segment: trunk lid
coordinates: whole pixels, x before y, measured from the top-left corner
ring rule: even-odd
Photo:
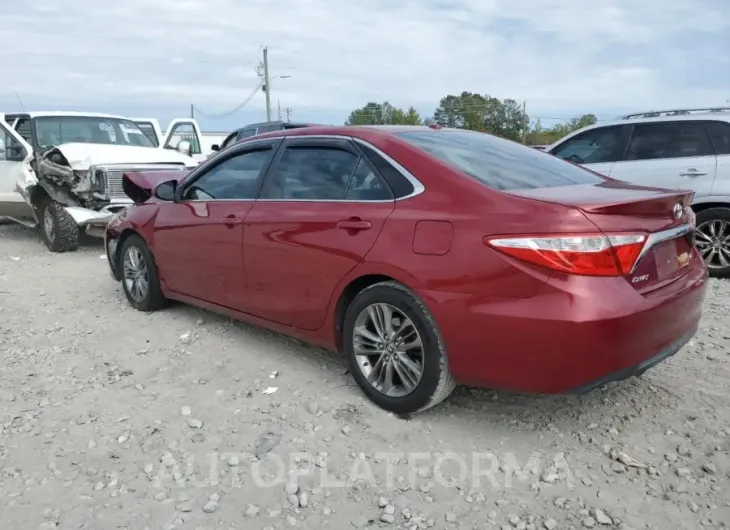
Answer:
[[[694,192],[639,186],[613,180],[609,180],[597,185],[581,185],[508,191],[509,194],[538,201],[559,204],[577,209],[603,232],[620,233],[642,233],[648,235],[647,247],[637,262],[634,269],[626,278],[634,288],[644,293],[657,289],[680,278],[689,271],[694,260],[700,259],[693,250],[693,235],[694,215],[689,207],[693,198]]]

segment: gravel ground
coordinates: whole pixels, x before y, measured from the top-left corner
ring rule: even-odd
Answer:
[[[711,281],[700,333],[686,349],[640,378],[615,384],[581,397],[534,397],[460,388],[441,406],[411,418],[396,418],[365,401],[337,355],[182,304],[148,316],[129,308],[120,287],[109,278],[101,244],[91,242],[75,253],[51,255],[32,232],[22,227],[4,226],[0,228],[0,507],[2,529],[311,529],[386,528],[563,529],[580,528],[688,529],[730,527],[730,281]]]

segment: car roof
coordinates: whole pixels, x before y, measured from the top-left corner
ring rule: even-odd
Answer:
[[[465,131],[460,129],[451,129],[438,127],[407,125],[356,125],[352,126],[315,125],[306,127],[280,130],[263,133],[246,139],[244,141],[275,137],[288,136],[354,136],[356,137],[365,135],[388,136],[399,133],[405,132],[446,131],[454,130]]]
[[[32,111],[30,112],[25,112],[5,113],[6,116],[12,115],[13,116],[27,116],[31,118],[44,117],[92,117],[99,118],[122,119],[129,119],[121,116],[102,113],[88,112],[64,111]]]

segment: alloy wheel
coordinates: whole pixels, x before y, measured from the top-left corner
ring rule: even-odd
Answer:
[[[123,260],[123,276],[127,292],[133,298],[135,302],[140,303],[144,301],[147,295],[149,288],[149,277],[148,268],[144,257],[140,249],[134,246],[129,246],[126,251]]]
[[[368,306],[361,312],[355,322],[353,333],[353,349],[357,364],[365,378],[372,387],[388,397],[399,398],[410,394],[416,389],[423,376],[424,363],[423,344],[420,334],[411,319],[395,306],[385,303],[376,303]]]
[[[698,225],[695,230],[695,245],[706,264],[709,268],[716,269],[724,268],[730,266],[730,223],[722,219],[713,219],[705,222]]]

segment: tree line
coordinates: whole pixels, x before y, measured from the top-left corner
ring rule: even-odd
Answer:
[[[351,112],[345,124],[350,125],[427,125],[436,124],[443,127],[467,129],[484,132],[530,145],[538,145],[551,144],[569,133],[586,126],[596,123],[597,117],[591,113],[548,128],[542,126],[539,120],[532,122],[523,105],[512,99],[501,100],[490,96],[465,91],[458,95],[448,95],[442,98],[432,116],[428,117],[423,116],[412,106],[406,109],[395,107],[388,102],[380,103],[371,102]]]

